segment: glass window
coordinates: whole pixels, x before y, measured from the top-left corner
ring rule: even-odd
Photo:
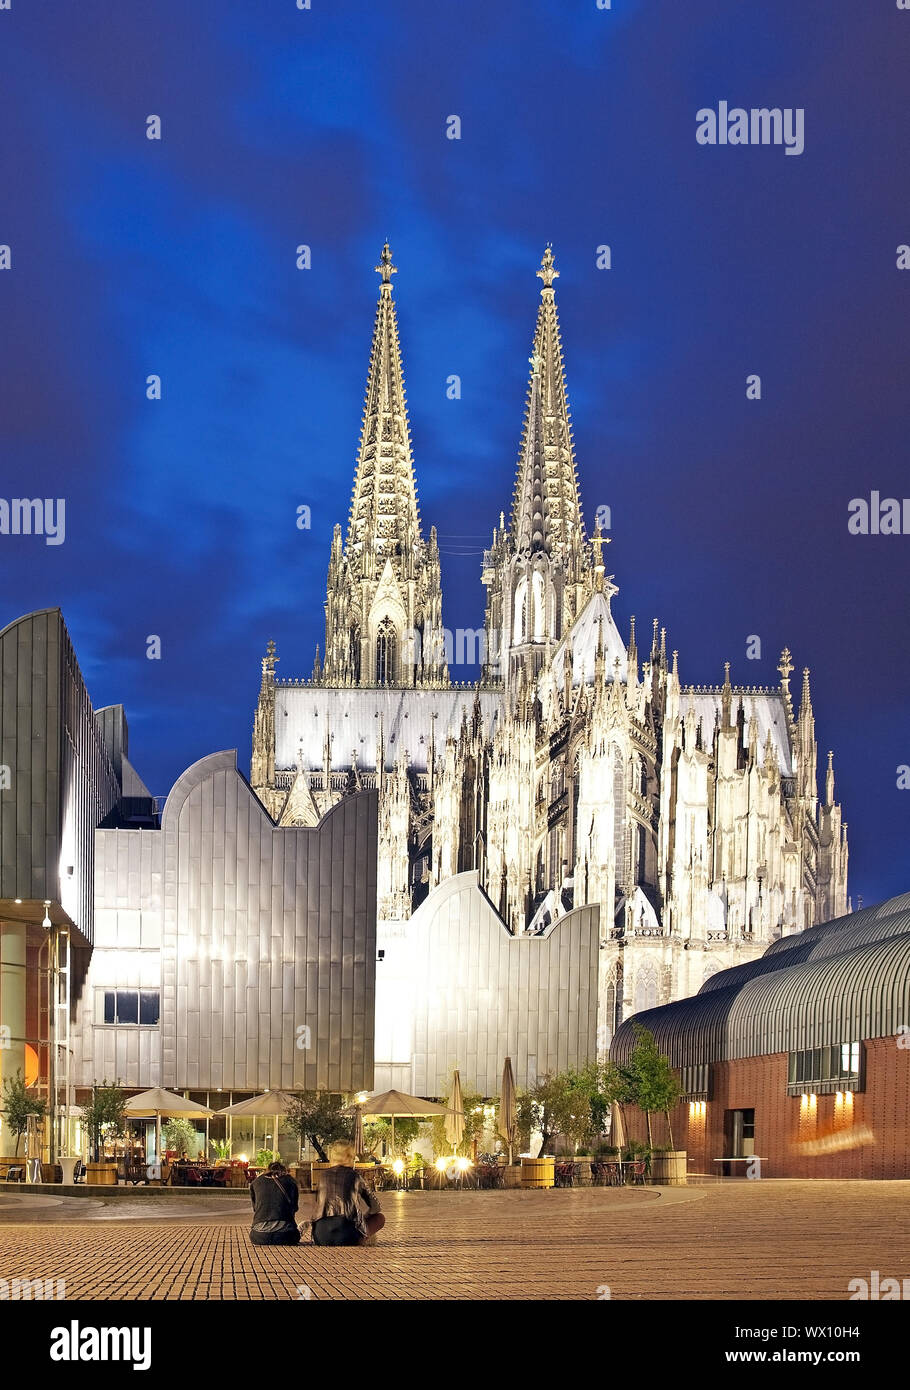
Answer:
[[[834,1045],[791,1053],[789,1057],[788,1082],[790,1086],[801,1085],[809,1086],[822,1083],[836,1083],[840,1081],[859,1081],[861,1066],[861,1044],[858,1040]]]
[[[159,1021],[159,991],[141,991],[139,997],[139,1023],[143,1025],[157,1025]]]
[[[395,683],[397,671],[397,633],[391,621],[387,618],[380,623],[377,633],[376,654],[376,685],[390,685]]]
[[[96,1022],[117,1025],[129,1025],[158,1026],[160,1013],[160,992],[156,990],[118,989],[114,990],[100,990],[96,991]]]
[[[138,990],[117,990],[117,1023],[138,1023]]]

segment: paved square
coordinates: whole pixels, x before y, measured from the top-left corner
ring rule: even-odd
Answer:
[[[671,1189],[598,1189],[540,1192],[383,1194],[387,1225],[374,1249],[254,1248],[247,1237],[251,1210],[245,1197],[216,1203],[204,1195],[173,1202],[45,1197],[0,1191],[0,1278],[66,1279],[66,1298],[165,1300],[321,1300],[504,1299],[595,1300],[609,1287],[612,1299],[848,1299],[848,1282],[877,1268],[884,1278],[910,1274],[910,1247],[906,1233],[910,1183],[760,1181]]]

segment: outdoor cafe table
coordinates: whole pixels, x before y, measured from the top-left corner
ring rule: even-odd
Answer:
[[[215,1173],[222,1170],[212,1165],[195,1162],[173,1163],[171,1170],[171,1185],[197,1186],[208,1185],[215,1185],[214,1178]],[[193,1182],[187,1182],[187,1171],[192,1171],[199,1174],[201,1180],[199,1183]]]

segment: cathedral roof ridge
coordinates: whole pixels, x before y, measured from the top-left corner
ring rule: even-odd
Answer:
[[[730,692],[735,695],[780,695],[779,687],[762,685],[730,685]],[[716,684],[690,684],[681,686],[681,693],[704,694],[723,694],[725,686]]]

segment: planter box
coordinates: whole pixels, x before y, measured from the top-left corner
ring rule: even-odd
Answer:
[[[592,1159],[589,1157],[576,1157],[573,1161],[576,1169],[575,1184],[579,1186],[592,1186]]]
[[[687,1186],[687,1151],[671,1151],[662,1153],[651,1152],[651,1182],[656,1185],[679,1186]]]
[[[504,1177],[504,1188],[509,1189],[521,1188],[522,1184],[522,1167],[520,1163],[505,1165],[503,1169]]]
[[[521,1158],[521,1187],[526,1188],[553,1188],[555,1184],[555,1158],[550,1155],[537,1158]]]
[[[86,1166],[86,1183],[90,1185],[104,1185],[117,1186],[118,1164],[114,1162],[101,1162],[89,1162]]]

